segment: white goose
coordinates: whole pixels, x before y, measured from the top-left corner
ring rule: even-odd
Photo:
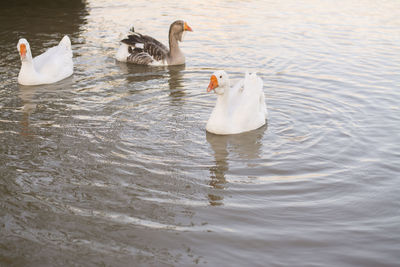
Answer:
[[[17,47],[20,54],[21,62],[21,68],[18,77],[18,83],[25,85],[34,85],[54,83],[68,77],[73,74],[73,66],[71,44],[70,40],[68,36],[64,36],[58,45],[50,48],[42,54],[33,58],[32,57],[30,46],[27,40],[23,38],[19,40]]]
[[[240,80],[235,86],[230,87],[228,74],[224,71],[216,71],[211,77],[207,92],[213,91],[218,95],[216,104],[206,125],[206,130],[211,133],[223,135],[232,134],[236,134],[256,129],[262,126],[266,123],[267,111],[263,89],[263,81],[255,73],[251,74],[246,72],[245,78]]]

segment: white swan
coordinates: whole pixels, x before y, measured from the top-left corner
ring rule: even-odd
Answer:
[[[246,71],[245,78],[240,80],[235,86],[230,87],[228,74],[224,71],[216,71],[211,77],[207,92],[213,91],[218,95],[216,104],[206,125],[206,130],[211,133],[223,135],[232,134],[236,134],[256,129],[262,126],[266,123],[267,111],[263,89],[263,81],[255,73],[250,74]]]
[[[18,83],[25,85],[34,85],[54,83],[68,77],[73,74],[73,66],[71,44],[70,40],[68,36],[64,36],[58,45],[49,49],[42,54],[33,58],[32,57],[30,46],[27,40],[23,38],[19,40],[17,47],[20,54],[21,62],[21,68],[18,77]]]

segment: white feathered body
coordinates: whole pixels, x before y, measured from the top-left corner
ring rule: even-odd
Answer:
[[[262,126],[266,123],[267,115],[267,110],[263,88],[263,81],[254,73],[252,74],[246,73],[245,78],[241,80],[234,86],[227,89],[223,95],[218,95],[217,102],[206,125],[206,130],[211,133],[224,135],[227,134],[236,134],[256,129]]]
[[[34,85],[55,83],[72,75],[73,73],[73,62],[72,58],[73,56],[70,39],[65,35],[58,45],[50,48],[42,54],[37,56],[33,60],[30,50],[27,54],[27,57],[22,63],[18,78],[18,82],[23,85]]]

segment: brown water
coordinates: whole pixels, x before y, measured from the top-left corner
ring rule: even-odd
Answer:
[[[25,1],[9,5],[1,3],[0,35],[0,266],[380,266],[399,266],[400,259],[400,1],[390,1],[159,1],[93,1],[83,2]],[[269,113],[268,125],[253,132],[232,136],[217,136],[205,133],[205,125],[216,100],[215,95],[205,93],[210,75],[215,69],[225,69],[234,81],[242,77],[245,70],[257,71],[263,80]],[[113,58],[120,39],[131,26],[166,43],[169,24],[179,18],[185,19],[193,29],[181,45],[187,59],[186,66],[163,68],[147,68],[117,63]],[[16,45],[20,37],[27,37],[35,56],[56,44],[65,33],[71,37],[74,52],[75,72],[72,77],[53,85],[26,87],[16,84],[20,63]]]

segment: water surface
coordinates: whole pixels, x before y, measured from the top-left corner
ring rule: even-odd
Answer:
[[[195,1],[105,1],[63,2],[58,6],[52,2],[1,4],[0,31],[0,265],[28,266],[132,266],[394,266],[400,263],[400,179],[400,109],[400,56],[400,3],[395,1]],[[205,126],[216,99],[215,95],[206,93],[209,77],[217,69],[227,70],[233,82],[239,80],[246,70],[256,71],[263,80],[269,114],[267,125],[252,132],[231,136],[218,136],[206,133]],[[194,31],[186,35],[181,47],[186,55],[186,66],[143,68],[116,62],[114,56],[119,41],[133,24],[138,32],[151,35],[166,44],[169,24],[177,19],[185,19]],[[20,37],[28,38],[34,57],[57,43],[65,33],[71,37],[75,63],[74,76],[55,84],[27,87],[16,84],[20,63],[16,45]]]

